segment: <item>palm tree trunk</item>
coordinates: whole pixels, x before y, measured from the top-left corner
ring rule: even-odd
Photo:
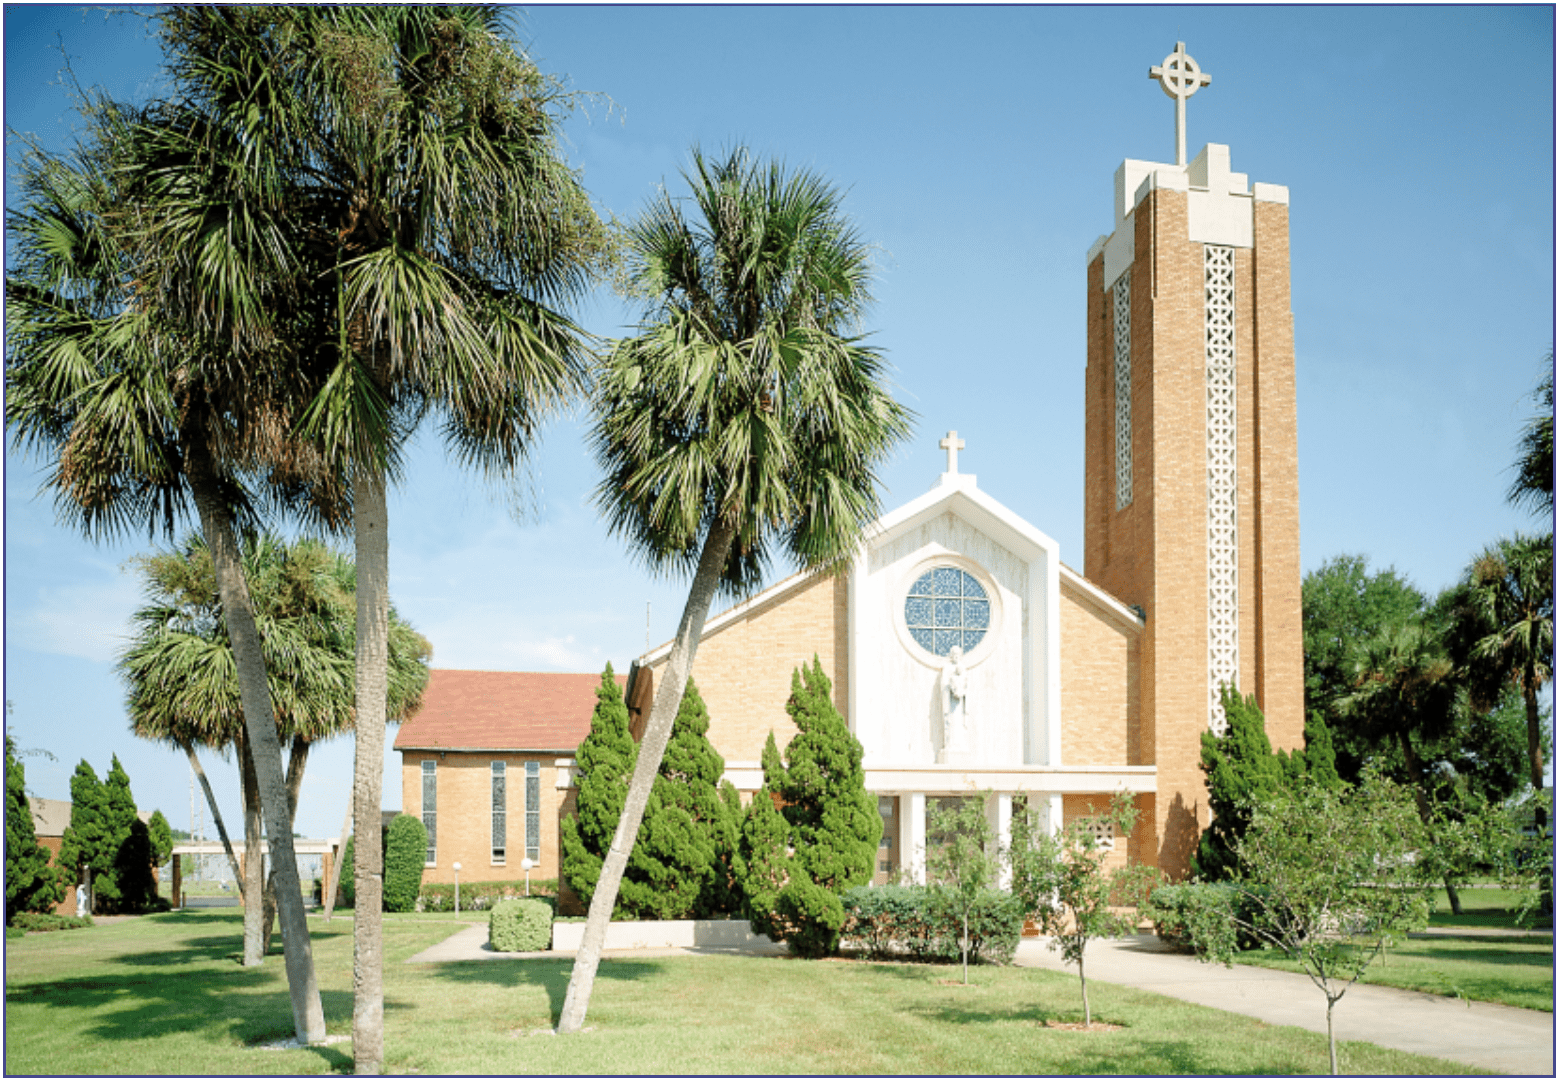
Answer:
[[[625,868],[641,823],[650,792],[664,754],[695,657],[706,618],[736,536],[735,526],[717,521],[706,540],[669,659],[646,726],[626,802],[592,898],[584,936],[576,957],[556,1032],[562,1035],[582,1030],[609,923]]]
[[[241,889],[242,872],[208,779],[204,771],[192,744],[188,742],[181,742],[180,745],[189,759],[192,768],[199,780],[211,811],[214,823],[229,860],[235,883],[239,883]]]
[[[270,698],[260,639],[241,564],[240,553],[228,509],[220,497],[214,467],[200,432],[187,441],[186,467],[207,545],[211,554],[238,675],[247,739],[259,784],[259,798],[267,825],[273,866],[277,867],[286,968],[296,1036],[300,1043],[322,1042],[326,1035],[321,1000],[297,877],[278,733]]]
[[[1541,800],[1545,780],[1541,741],[1541,721],[1538,694],[1541,684],[1533,670],[1535,659],[1529,658],[1523,677],[1522,686],[1527,722],[1527,735],[1530,776],[1536,798],[1534,822],[1540,844],[1547,845],[1548,826],[1546,810]],[[1554,912],[1553,881],[1551,872],[1541,872],[1539,886],[1540,898],[1539,911],[1545,914]]]
[[[353,805],[349,794],[348,806],[344,817],[338,845],[323,899],[324,905],[324,917],[327,922],[332,918],[335,897],[338,888],[347,839],[352,833]]]
[[[255,767],[249,750],[247,737],[240,733],[237,738],[244,817],[246,852],[243,867],[243,880],[240,887],[244,904],[243,935],[243,964],[247,967],[260,965],[267,950],[267,941],[263,936],[263,898],[262,815]]]
[[[295,830],[296,818],[301,782],[311,743],[300,735],[293,738],[288,763],[286,778],[289,812],[289,825]],[[276,875],[273,862],[272,872],[267,879],[263,907],[263,919],[261,939],[268,953],[276,907]]]
[[[356,725],[353,804],[356,816],[356,832],[364,833],[364,842],[355,846],[354,979],[353,1045],[355,1073],[380,1074],[383,1063],[383,1035],[382,855],[379,836],[387,698],[388,630],[388,526],[384,476],[381,470],[365,466],[354,479],[353,496],[357,578],[356,677]]]

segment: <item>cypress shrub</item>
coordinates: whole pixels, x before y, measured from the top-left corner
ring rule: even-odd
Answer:
[[[1222,688],[1222,702],[1228,727],[1221,736],[1205,730],[1201,735],[1201,768],[1207,779],[1211,823],[1203,832],[1191,867],[1196,876],[1206,881],[1222,881],[1233,877],[1239,868],[1234,846],[1248,828],[1253,806],[1267,802],[1286,787],[1284,762],[1274,753],[1265,731],[1264,717],[1253,696],[1241,697],[1231,685]]]
[[[491,910],[489,925],[489,939],[493,949],[502,952],[536,952],[550,949],[553,912],[550,906],[537,899],[513,899],[500,901]]]
[[[426,860],[427,844],[427,831],[420,819],[409,814],[398,814],[391,822],[386,833],[384,867],[383,906],[387,912],[413,912],[419,894]]]
[[[618,907],[632,917],[643,919],[679,919],[708,916],[726,902],[730,887],[723,879],[722,844],[730,842],[730,808],[718,787],[725,763],[706,738],[709,725],[708,711],[693,681],[689,678],[621,886]]]
[[[65,830],[58,859],[60,881],[69,889],[79,881],[82,864],[89,864],[94,890],[100,893],[103,881],[108,880],[113,894],[117,897],[117,889],[112,886],[111,863],[114,850],[107,814],[107,796],[93,768],[84,758],[76,768],[70,782],[72,806],[70,823]]]
[[[773,927],[770,937],[782,940],[803,957],[827,956],[836,950],[845,917],[839,895],[870,880],[883,824],[864,782],[862,749],[833,705],[830,682],[815,655],[812,664],[793,672],[792,691],[786,708],[798,730],[781,758],[771,734],[763,756],[766,788],[778,797],[788,834],[778,852],[791,851],[784,886],[773,892],[773,877],[781,865],[772,838],[764,838],[768,849],[755,857],[764,860],[769,881],[754,882],[754,868],[748,866],[749,915],[756,931],[762,923]]]
[[[8,926],[22,913],[48,911],[64,897],[64,885],[49,865],[50,851],[37,842],[31,809],[26,795],[24,767],[16,755],[13,739],[7,734],[5,741],[6,793],[5,824],[5,919]]]
[[[743,818],[740,837],[740,855],[745,871],[743,886],[745,897],[744,909],[754,933],[765,935],[777,943],[788,938],[789,925],[779,918],[777,910],[778,898],[794,871],[788,852],[789,827],[776,807],[774,799],[766,783],[753,797]],[[770,749],[775,744],[771,732],[768,742]]]
[[[638,752],[630,732],[627,708],[609,662],[603,673],[590,730],[575,754],[579,778],[575,812],[561,823],[563,877],[587,907],[594,893],[604,860],[625,804],[629,784]],[[620,892],[613,916],[625,915]]]

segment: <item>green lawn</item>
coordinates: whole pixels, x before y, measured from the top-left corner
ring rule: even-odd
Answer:
[[[1430,925],[1435,927],[1458,928],[1489,928],[1543,930],[1551,932],[1552,924],[1551,917],[1530,917],[1525,926],[1517,922],[1516,914],[1521,902],[1521,895],[1518,891],[1492,887],[1470,887],[1459,890],[1463,911],[1460,915],[1453,914],[1444,891],[1440,891],[1435,898],[1436,910],[1431,916]]]
[[[1076,978],[1037,969],[973,969],[973,987],[961,987],[951,967],[711,955],[603,961],[585,1034],[567,1039],[549,1034],[572,967],[567,960],[495,960],[408,966],[406,959],[456,930],[454,920],[386,918],[386,1067],[396,1073],[530,1073],[1263,1074],[1326,1072],[1325,1037],[1108,984],[1091,984],[1095,1019],[1123,1026],[1119,1031],[1074,1032],[1048,1028],[1045,1022],[1081,1020]],[[303,1074],[349,1069],[350,1044],[277,1052],[256,1045],[291,1037],[290,1012],[280,957],[251,972],[239,967],[240,917],[235,911],[182,912],[6,941],[6,1073],[99,1074]],[[309,920],[330,1033],[351,1031],[351,922]],[[1461,1065],[1348,1042],[1341,1050],[1348,1072],[1376,1074],[1468,1073]]]
[[[1530,936],[1491,938],[1413,937],[1391,948],[1365,971],[1362,982],[1552,1012],[1554,991],[1553,945],[1551,936]],[[1302,971],[1299,965],[1279,952],[1256,950],[1239,955],[1238,962],[1296,972]]]

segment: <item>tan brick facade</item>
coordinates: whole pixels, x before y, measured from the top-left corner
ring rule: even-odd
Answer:
[[[1161,188],[1148,192],[1128,223],[1136,246],[1130,267],[1133,502],[1115,509],[1115,410],[1113,321],[1102,250],[1087,269],[1088,354],[1085,381],[1085,574],[1111,594],[1147,613],[1140,660],[1140,760],[1158,766],[1158,794],[1154,810],[1160,867],[1181,875],[1207,818],[1205,786],[1198,767],[1201,735],[1207,724],[1208,660],[1207,453],[1203,245],[1189,241],[1187,192]],[[1238,480],[1240,688],[1256,695],[1267,715],[1268,732],[1277,748],[1302,744],[1302,638],[1300,634],[1297,463],[1293,342],[1288,279],[1287,207],[1280,203],[1256,202],[1254,248],[1235,250],[1236,466]]]
[[[402,752],[402,812],[422,816],[422,761],[434,761],[437,788],[436,863],[424,869],[424,882],[454,883],[453,862],[461,862],[461,883],[523,880],[521,861],[526,855],[526,801],[525,762],[539,763],[540,850],[537,865],[530,870],[533,881],[559,877],[558,815],[566,792],[557,786],[559,756],[476,752],[433,752],[410,750]],[[505,762],[505,863],[492,862],[492,762]]]
[[[1140,729],[1136,721],[1140,707],[1139,669],[1141,628],[1100,606],[1086,591],[1063,584],[1061,615],[1061,648],[1062,762],[1072,765],[1133,765],[1148,764],[1142,757]]]
[[[790,694],[792,674],[816,655],[833,685],[833,702],[843,716],[848,713],[848,678],[846,673],[848,614],[845,576],[796,576],[791,588],[775,590],[766,601],[704,635],[696,654],[692,676],[711,716],[710,739],[718,753],[729,762],[758,762],[771,729],[781,750],[797,732],[785,709]],[[650,665],[656,679],[665,671],[666,659]]]

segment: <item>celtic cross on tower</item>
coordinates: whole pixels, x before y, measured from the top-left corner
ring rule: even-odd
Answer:
[[[1211,76],[1201,71],[1195,60],[1185,52],[1184,42],[1177,42],[1175,50],[1164,59],[1163,64],[1150,68],[1150,78],[1160,81],[1162,90],[1176,101],[1176,143],[1177,151],[1176,164],[1182,166],[1186,165],[1186,102],[1199,88],[1210,84]]]

